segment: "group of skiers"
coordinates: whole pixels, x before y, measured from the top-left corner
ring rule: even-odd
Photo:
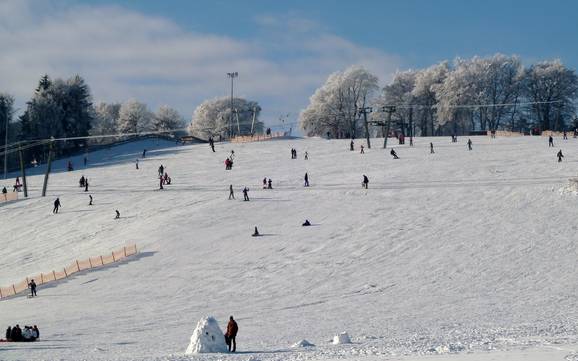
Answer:
[[[297,159],[297,150],[293,148],[291,148],[291,159]]]
[[[36,341],[40,337],[40,333],[38,328],[36,325],[32,326],[25,326],[22,330],[18,324],[13,327],[9,326],[6,330],[5,335],[5,340],[0,340],[6,342],[31,342]]]
[[[82,175],[79,181],[79,187],[83,187],[85,188],[84,191],[87,192],[88,192],[88,187],[89,185],[88,178],[85,178],[84,175]]]

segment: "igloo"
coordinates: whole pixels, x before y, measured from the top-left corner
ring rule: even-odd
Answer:
[[[228,348],[225,341],[224,335],[215,318],[210,316],[204,318],[199,321],[190,339],[190,343],[185,353],[186,354],[209,353],[220,353],[227,352]]]

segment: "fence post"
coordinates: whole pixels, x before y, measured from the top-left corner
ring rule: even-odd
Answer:
[[[2,295],[2,290],[0,286],[0,298],[4,297]]]
[[[126,248],[126,246],[123,247],[124,253],[124,257],[127,257]]]
[[[13,286],[14,295],[16,295],[16,291],[14,283]]]
[[[53,275],[55,282],[56,280],[55,271],[53,269]]]
[[[64,270],[65,276],[66,277],[68,277],[68,275],[66,271],[66,268],[62,269]]]
[[[89,263],[91,270],[93,268],[92,263],[90,257],[89,257],[88,261],[89,259]]]
[[[43,284],[44,283],[43,278],[43,273],[39,274],[41,275],[41,284]]]
[[[78,273],[80,271],[79,267],[79,263],[78,260],[76,260],[77,270]]]
[[[100,258],[101,260],[101,264],[104,265],[103,258],[101,254]]]
[[[112,253],[113,262],[116,262],[114,255],[114,250]]]

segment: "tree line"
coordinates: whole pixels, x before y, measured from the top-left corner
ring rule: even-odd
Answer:
[[[497,54],[489,57],[457,58],[451,63],[444,61],[424,69],[400,71],[395,74],[391,83],[382,88],[378,87],[378,78],[362,67],[352,66],[344,71],[331,74],[325,83],[311,96],[309,105],[300,113],[300,125],[307,135],[327,135],[338,138],[355,137],[364,134],[364,111],[371,111],[370,120],[381,121],[386,120],[385,106],[395,106],[395,111],[392,115],[392,128],[405,134],[428,136],[435,135],[466,134],[475,131],[498,130],[526,131],[532,128],[540,130],[563,130],[578,127],[576,116],[576,100],[578,96],[578,78],[575,71],[562,64],[560,60],[543,61],[525,67],[519,57]],[[375,136],[380,131],[372,127],[369,131]]]

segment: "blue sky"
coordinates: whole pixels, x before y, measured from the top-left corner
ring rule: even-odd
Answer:
[[[132,97],[145,102],[153,109],[163,104],[175,107],[189,120],[196,105],[205,99],[226,95],[228,91],[227,71],[239,71],[235,94],[259,101],[262,106],[264,121],[275,124],[280,114],[291,114],[290,119],[295,120],[313,92],[330,73],[360,63],[379,76],[381,85],[385,85],[396,70],[425,67],[442,60],[499,53],[519,55],[526,64],[559,57],[568,67],[577,68],[578,1],[460,1],[454,0],[423,1],[411,0],[401,1],[276,0],[214,1],[174,0],[157,1],[99,0],[0,0],[0,43],[8,50],[0,58],[0,91],[14,94],[19,105],[28,100],[40,76],[46,72],[53,77],[68,77],[79,72],[90,84],[96,101],[124,101]]]

